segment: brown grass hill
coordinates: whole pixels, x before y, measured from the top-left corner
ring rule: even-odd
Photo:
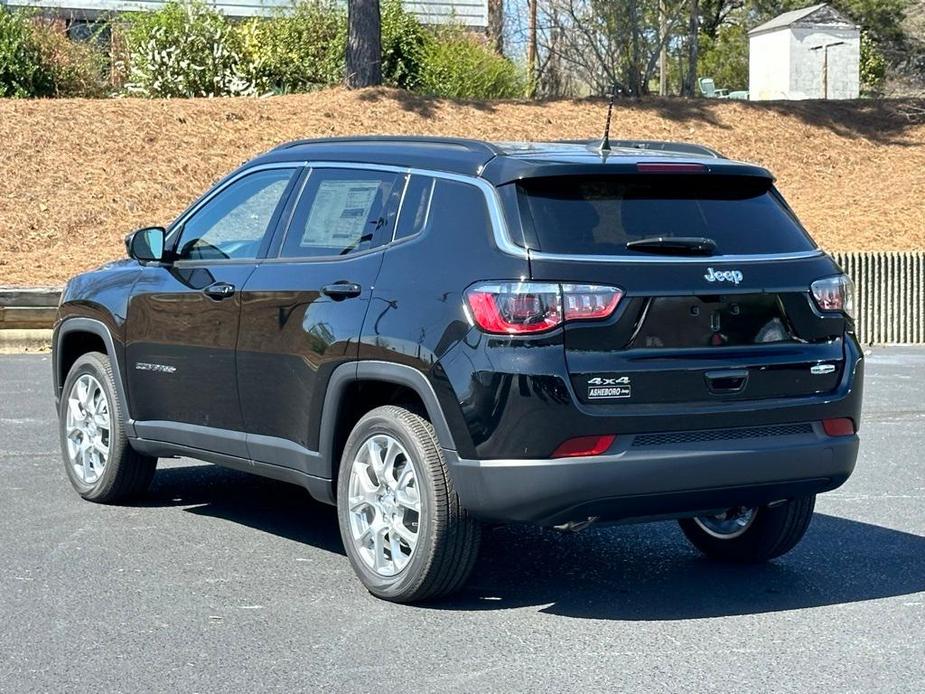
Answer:
[[[80,271],[125,254],[121,239],[130,229],[149,224],[165,224],[215,180],[250,157],[281,142],[302,137],[375,133],[452,135],[498,140],[535,140],[596,137],[601,130],[606,109],[602,100],[472,103],[419,97],[388,89],[356,91],[333,89],[315,93],[259,99],[240,98],[172,100],[0,100],[0,285],[58,284]],[[909,250],[925,248],[925,103],[893,101],[756,103],[656,98],[621,102],[615,107],[613,133],[618,138],[669,139],[704,143],[732,157],[762,164],[777,175],[780,188],[820,245],[831,250]]]

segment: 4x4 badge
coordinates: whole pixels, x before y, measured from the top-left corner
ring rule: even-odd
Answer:
[[[588,399],[596,399],[631,398],[631,393],[630,376],[621,376],[619,377],[595,377],[588,379],[587,383],[588,387]]]
[[[708,267],[707,272],[704,276],[705,279],[710,282],[731,282],[737,286],[743,279],[743,273],[738,270],[729,270],[727,271],[715,270],[711,267]]]
[[[630,376],[621,376],[623,377],[609,378],[595,377],[588,380],[588,385],[605,385],[630,384]]]

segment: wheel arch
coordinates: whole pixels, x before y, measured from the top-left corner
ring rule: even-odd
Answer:
[[[134,435],[129,402],[126,394],[125,381],[119,352],[114,338],[108,326],[97,319],[77,316],[64,319],[55,329],[52,342],[53,384],[56,404],[60,402],[64,383],[73,364],[84,354],[94,351],[102,351],[109,359],[114,375],[120,403],[126,414],[126,429],[130,436]]]
[[[455,450],[456,446],[433,387],[425,375],[417,369],[406,365],[377,361],[361,361],[342,365],[335,369],[328,382],[323,405],[319,441],[321,458],[328,467],[326,476],[335,483],[340,458],[346,438],[356,419],[355,414],[360,411],[364,413],[382,404],[403,404],[413,409],[419,404],[434,428],[440,445],[444,448]],[[379,396],[363,402],[361,408],[351,407],[350,397],[357,387],[378,388],[391,385],[391,397]]]

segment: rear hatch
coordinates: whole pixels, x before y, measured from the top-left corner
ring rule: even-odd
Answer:
[[[830,392],[838,386],[844,365],[845,318],[838,312],[819,312],[809,289],[813,281],[839,273],[836,265],[818,250],[766,176],[702,174],[695,165],[677,174],[668,166],[658,173],[528,179],[517,183],[516,210],[529,254],[532,280],[616,286],[625,294],[609,320],[567,322],[563,336],[569,372],[577,398],[590,406],[625,406],[787,398]]]

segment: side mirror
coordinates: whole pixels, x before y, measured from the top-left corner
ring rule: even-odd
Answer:
[[[127,250],[129,257],[141,261],[159,261],[164,258],[166,231],[163,227],[149,227],[136,230],[128,235],[125,240]]]

